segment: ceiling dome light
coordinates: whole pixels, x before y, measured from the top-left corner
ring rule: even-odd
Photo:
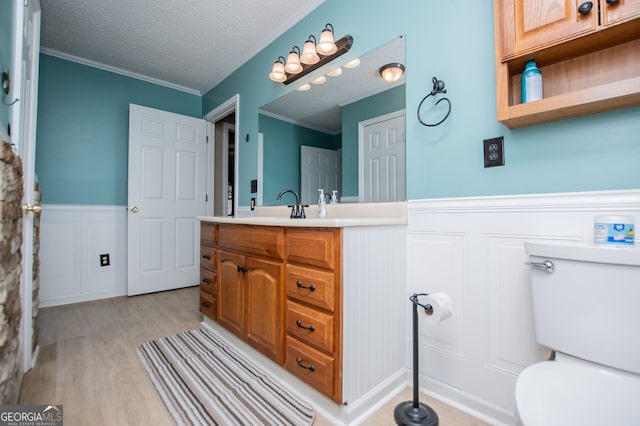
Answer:
[[[305,43],[303,47],[303,51],[300,60],[303,64],[312,65],[318,63],[320,59],[317,53],[316,48],[316,37],[310,34],[308,39]]]
[[[358,67],[360,64],[360,59],[358,58],[355,59],[343,65],[345,68],[349,68],[349,69]]]
[[[296,89],[298,91],[307,91],[311,89],[311,85],[308,83],[305,84]]]
[[[316,84],[322,84],[326,81],[326,77],[323,75],[311,81],[311,83]]]
[[[294,46],[290,52],[288,56],[286,64],[284,67],[285,71],[290,74],[298,74],[302,72],[303,68],[300,62],[300,51],[298,46]]]
[[[269,74],[269,78],[273,81],[278,82],[282,82],[286,81],[287,77],[285,73],[285,69],[284,64],[285,60],[284,57],[280,56],[273,66],[271,73]]]
[[[328,56],[333,54],[337,52],[337,47],[334,40],[334,31],[333,26],[329,23],[327,23],[321,34],[319,42],[317,46],[317,53],[324,56]]]
[[[336,77],[342,74],[342,68],[340,67],[338,67],[333,70],[327,73],[328,76],[332,77]]]
[[[384,80],[390,83],[394,83],[398,81],[403,76],[405,69],[405,65],[398,63],[390,63],[385,65],[380,68],[380,74]]]

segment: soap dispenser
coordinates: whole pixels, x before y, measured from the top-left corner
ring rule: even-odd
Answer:
[[[325,198],[324,189],[318,189],[319,194],[318,203],[318,217],[320,218],[324,218],[326,217],[326,213]]]
[[[336,190],[332,190],[332,192],[330,200],[330,204],[336,204],[338,203],[337,194],[338,191]]]

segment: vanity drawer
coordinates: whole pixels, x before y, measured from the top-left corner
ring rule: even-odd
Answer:
[[[286,362],[285,363],[287,370],[328,396],[333,398],[334,376],[334,359],[304,344],[287,335]]]
[[[246,253],[275,258],[280,259],[284,259],[285,252],[284,239],[284,228],[274,227],[243,225],[235,225],[223,224],[219,226],[219,246],[232,249]]]
[[[310,265],[333,270],[336,265],[336,256],[338,248],[338,244],[336,240],[337,231],[333,230],[306,230],[288,229],[287,234],[288,261],[298,263]]]
[[[216,284],[217,274],[214,272],[207,269],[201,268],[200,271],[200,291],[208,294],[214,297],[218,296],[217,295],[217,291]]]
[[[311,304],[315,306],[334,312],[335,308],[335,274],[330,272],[288,264],[286,267],[286,293],[288,297]]]
[[[201,244],[216,245],[218,240],[218,227],[216,224],[204,222],[201,222]]]
[[[326,314],[311,308],[296,303],[291,301],[287,301],[286,324],[287,333],[306,343],[333,354],[334,348],[334,319],[333,315]]]
[[[200,291],[199,309],[201,313],[215,320],[216,318],[216,298],[202,291]]]
[[[217,250],[212,247],[201,245],[200,250],[200,266],[203,268],[207,268],[211,270],[217,270]]]

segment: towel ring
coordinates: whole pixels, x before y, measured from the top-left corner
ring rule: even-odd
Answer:
[[[450,101],[446,96],[440,99],[435,103],[436,107],[441,101],[446,101],[448,105],[448,110],[446,114],[443,119],[438,122],[434,124],[430,124],[423,122],[420,116],[420,112],[422,105],[427,98],[441,93],[444,94],[447,92],[445,88],[444,90],[445,85],[444,81],[436,79],[435,75],[432,79],[433,85],[432,91],[423,98],[418,107],[417,112],[417,117],[420,123],[425,126],[430,127],[434,127],[439,125],[443,123],[448,117],[450,115],[452,106]]]

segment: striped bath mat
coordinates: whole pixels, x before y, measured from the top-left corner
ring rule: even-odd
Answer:
[[[313,424],[315,413],[310,404],[301,401],[232,348],[219,336],[210,330],[196,329],[142,344],[137,350],[139,356],[152,382],[176,424],[185,425],[308,425]]]

